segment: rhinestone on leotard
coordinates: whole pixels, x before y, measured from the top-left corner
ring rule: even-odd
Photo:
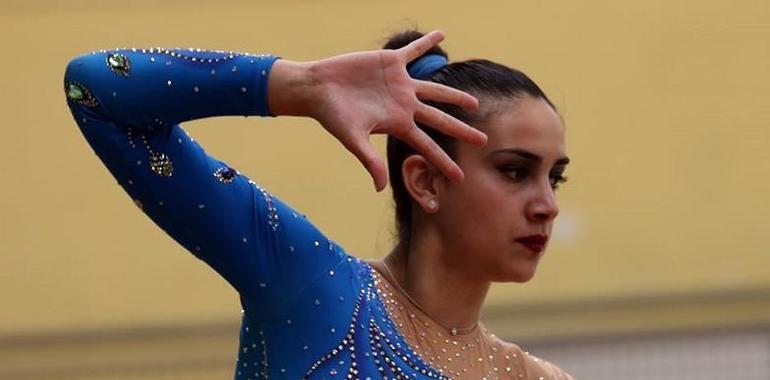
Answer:
[[[223,183],[228,184],[232,183],[235,178],[237,174],[237,171],[229,167],[219,167],[214,173],[214,177],[218,180]]]
[[[156,174],[163,177],[170,177],[173,173],[173,165],[170,159],[165,154],[157,152],[152,152],[150,156],[150,166],[152,171]]]
[[[65,91],[68,99],[76,103],[90,108],[97,107],[99,104],[95,97],[94,97],[89,89],[83,85],[77,82],[72,81],[65,83]]]
[[[123,54],[117,53],[115,54],[108,54],[106,60],[108,67],[115,73],[122,76],[129,76],[131,67],[130,61],[128,57]]]

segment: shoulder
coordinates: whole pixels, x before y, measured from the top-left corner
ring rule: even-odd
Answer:
[[[523,357],[525,361],[525,365],[530,379],[545,380],[574,380],[574,378],[559,367],[554,364],[530,354],[525,353]]]
[[[556,365],[546,360],[537,357],[523,350],[516,344],[504,341],[494,335],[490,337],[503,352],[504,357],[509,358],[514,361],[518,371],[526,376],[522,379],[533,380],[575,380],[571,375]]]

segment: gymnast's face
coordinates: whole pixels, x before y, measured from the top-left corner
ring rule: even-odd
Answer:
[[[456,146],[455,159],[465,174],[465,179],[460,183],[445,182],[438,194],[440,207],[434,219],[452,264],[467,268],[465,272],[484,280],[525,282],[532,278],[550,237],[554,220],[559,212],[556,191],[568,162],[565,150],[564,126],[559,116],[544,100],[525,95],[502,105],[499,112],[480,128],[488,137],[488,143],[482,147],[461,143]]]

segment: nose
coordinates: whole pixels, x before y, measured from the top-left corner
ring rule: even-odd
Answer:
[[[546,181],[546,186],[538,186],[537,192],[531,201],[527,204],[527,216],[531,221],[538,222],[546,222],[554,220],[559,212],[558,202],[556,196],[555,191],[551,186],[549,181]]]

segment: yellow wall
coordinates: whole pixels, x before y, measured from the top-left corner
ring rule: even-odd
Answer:
[[[710,293],[750,292],[770,306],[770,206],[766,201],[770,183],[770,1],[481,1],[472,3],[444,1],[306,1],[240,2],[168,1],[161,5],[145,0],[131,2],[67,1],[0,1],[0,24],[3,126],[0,153],[0,337],[35,332],[94,329],[127,326],[205,323],[236,320],[240,310],[235,293],[219,278],[163,235],[128,199],[91,152],[68,113],[62,89],[63,70],[71,56],[106,47],[178,46],[275,53],[294,60],[313,59],[348,51],[378,47],[390,33],[415,25],[424,30],[441,27],[449,36],[445,45],[454,59],[485,57],[520,68],[537,80],[559,106],[568,124],[568,149],[573,161],[561,194],[562,213],[557,235],[536,279],[528,285],[499,285],[490,297],[490,306],[579,304],[585,300],[654,299],[660,295],[698,295],[705,304]],[[373,193],[369,178],[354,159],[312,121],[292,118],[272,119],[218,118],[190,123],[187,130],[212,153],[236,167],[305,213],[333,238],[357,255],[376,258],[390,249],[390,195]],[[687,318],[723,323],[743,308],[716,308],[708,312],[692,312]],[[754,320],[770,321],[770,309],[755,306],[748,308]],[[640,317],[630,317],[622,326],[637,326]]]

